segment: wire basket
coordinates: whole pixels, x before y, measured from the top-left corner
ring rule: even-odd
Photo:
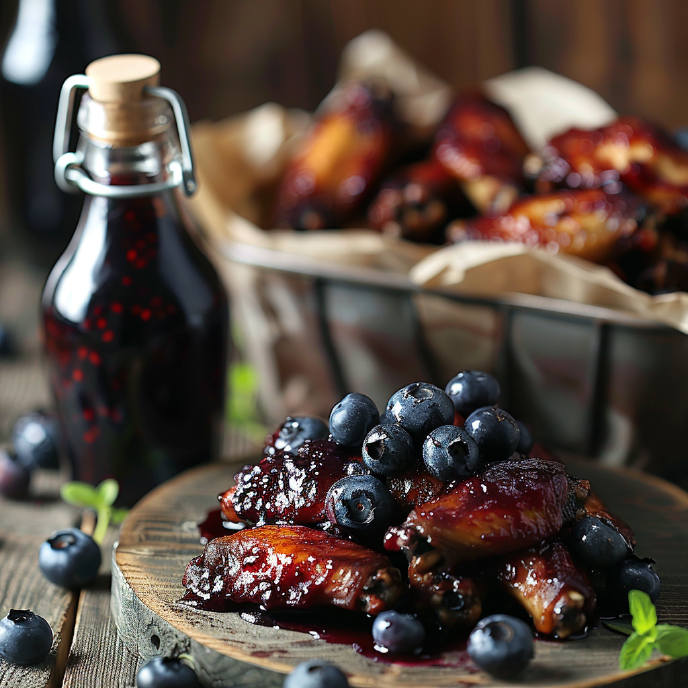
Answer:
[[[412,381],[427,380],[441,387],[461,369],[481,369],[495,374],[502,388],[501,405],[532,428],[536,439],[553,448],[592,457],[608,465],[635,465],[681,481],[688,473],[681,433],[688,424],[688,336],[669,327],[609,309],[527,295],[513,295],[504,299],[481,298],[421,288],[403,276],[361,267],[324,265],[311,259],[253,246],[227,242],[222,247],[224,273],[233,295],[234,313],[242,333],[244,354],[260,373],[260,403],[271,422],[278,422],[288,413],[312,413],[327,417],[332,406],[349,391],[365,392],[382,408],[393,392]]]

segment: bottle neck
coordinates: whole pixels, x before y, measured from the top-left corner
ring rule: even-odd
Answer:
[[[137,185],[164,182],[168,180],[170,163],[180,159],[179,147],[171,130],[148,141],[132,147],[114,147],[97,139],[82,134],[78,148],[83,160],[82,166],[93,180],[106,185]]]

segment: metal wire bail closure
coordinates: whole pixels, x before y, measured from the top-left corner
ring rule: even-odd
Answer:
[[[195,178],[194,163],[188,133],[189,129],[188,114],[183,101],[176,92],[168,88],[148,86],[144,90],[146,94],[164,99],[171,105],[177,126],[182,157],[181,164],[177,161],[172,161],[168,167],[168,180],[160,183],[125,186],[109,186],[95,181],[83,170],[81,155],[71,150],[70,134],[74,112],[74,104],[77,89],[88,89],[92,80],[85,75],[73,75],[64,82],[59,98],[53,147],[53,157],[55,165],[55,180],[60,189],[69,193],[83,192],[92,195],[114,198],[126,198],[148,196],[181,186],[186,196],[192,196],[197,187]]]

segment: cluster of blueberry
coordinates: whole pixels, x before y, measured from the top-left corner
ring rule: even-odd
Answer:
[[[60,437],[59,426],[55,418],[42,412],[38,411],[21,417],[15,422],[12,430],[13,450],[0,449],[0,494],[13,499],[23,498],[28,492],[32,473],[36,468],[55,469],[59,467],[59,449]]]
[[[496,407],[500,392],[498,381],[489,374],[476,371],[463,371],[451,380],[444,391],[429,383],[419,382],[406,386],[391,396],[381,417],[372,399],[362,394],[350,393],[333,408],[329,420],[329,432],[337,443],[352,450],[360,450],[363,462],[372,475],[347,475],[332,486],[327,499],[327,513],[330,520],[358,537],[378,536],[391,525],[394,515],[394,502],[384,482],[386,478],[401,476],[422,462],[429,473],[444,483],[466,479],[490,462],[506,460],[516,452],[528,454],[533,446],[529,431],[505,411]],[[293,420],[301,425],[289,442],[292,448],[308,439],[314,439],[311,434],[316,428],[310,418]],[[326,436],[327,429],[324,423],[317,430],[320,436]]]

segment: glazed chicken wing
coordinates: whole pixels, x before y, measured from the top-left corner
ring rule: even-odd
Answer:
[[[490,572],[499,581],[500,585],[522,605],[531,616],[536,630],[562,639],[580,630],[584,625],[595,604],[595,593],[585,573],[578,568],[563,543],[557,539],[542,542],[524,551],[518,552],[499,559]]]
[[[440,480],[431,475],[425,468],[416,467],[400,476],[387,478],[387,486],[394,500],[405,513],[425,503],[434,499],[447,490],[447,486]]]
[[[540,246],[552,253],[562,252],[597,262],[604,262],[616,253],[618,241],[634,233],[638,227],[639,204],[636,198],[628,194],[609,194],[600,189],[566,190],[520,198],[503,214],[452,223],[447,231],[448,239],[455,243],[472,240],[525,243],[530,246]]]
[[[402,586],[399,571],[392,566],[386,557],[352,542],[303,526],[268,526],[244,530],[215,540],[207,544],[202,555],[192,560],[186,570],[183,581],[186,591],[183,601],[194,606],[218,611],[227,610],[244,603],[258,604],[267,609],[310,608],[316,606],[329,605],[376,614],[393,606],[401,594]]]
[[[331,440],[305,441],[296,454],[280,452],[264,458],[256,465],[245,466],[235,477],[236,486],[219,496],[223,513],[230,522],[247,522],[260,525],[267,524],[315,525],[326,521],[325,500],[329,488],[340,478],[361,471],[361,463],[351,460],[341,447]]]
[[[325,229],[339,226],[356,211],[380,172],[388,157],[392,141],[391,97],[388,92],[381,93],[376,86],[359,82],[351,82],[330,97],[306,133],[283,178],[279,189],[275,217],[276,226],[307,230]]]
[[[435,158],[416,163],[400,170],[385,181],[368,209],[368,218],[373,228],[377,229],[387,234],[421,242],[444,242],[444,228],[449,218],[470,214],[471,208],[470,204],[463,194],[455,177]]]
[[[460,182],[465,193],[476,208],[484,213],[503,210],[514,200],[523,183],[523,164],[529,149],[507,111],[479,94],[465,94],[458,97],[438,129],[433,146],[433,156]]]
[[[666,214],[674,214],[688,205],[688,153],[679,147],[667,132],[654,125],[634,117],[621,117],[611,124],[596,130],[573,129],[552,139],[543,153],[544,165],[538,174],[538,187],[546,189],[553,184],[564,184],[573,188],[590,188],[620,181],[632,191]]]
[[[397,533],[402,545],[410,530],[419,535],[433,548],[438,550],[448,564],[514,552],[531,546],[558,533],[565,522],[572,520],[587,495],[583,482],[567,477],[564,465],[558,462],[539,459],[495,463],[483,473],[472,477],[460,483],[451,491],[414,509],[398,529],[391,529],[390,533]],[[386,546],[393,548],[393,537],[387,537]]]
[[[471,628],[479,620],[482,610],[482,601],[485,589],[475,581],[467,571],[460,571],[449,566],[441,553],[429,545],[427,541],[412,527],[390,528],[385,538],[385,546],[388,550],[404,552],[408,561],[408,577],[416,610],[421,616],[430,617],[445,627],[460,627]]]

